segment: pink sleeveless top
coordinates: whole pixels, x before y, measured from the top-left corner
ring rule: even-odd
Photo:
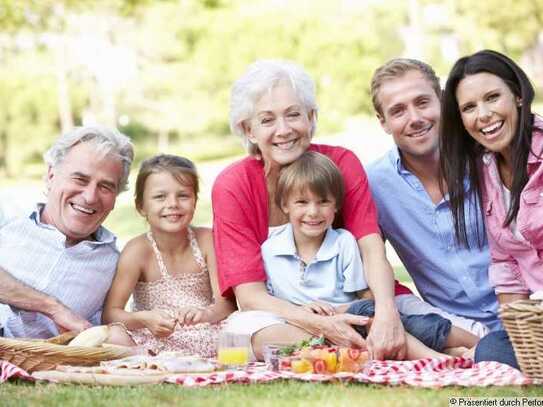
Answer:
[[[159,250],[150,231],[146,235],[151,244],[160,270],[161,278],[155,281],[137,283],[133,295],[134,300],[133,311],[139,311],[157,309],[162,309],[174,315],[175,310],[184,306],[207,307],[212,303],[213,298],[208,269],[193,231],[189,226],[187,230],[193,256],[196,262],[201,267],[201,272],[171,275],[167,270]],[[166,338],[157,338],[146,328],[134,330],[129,332],[136,344],[146,347],[156,353],[163,351],[184,351],[190,354],[196,354],[206,357],[214,357],[216,353],[216,342],[220,327],[219,323],[203,323],[189,326],[182,326],[177,324],[173,334]]]

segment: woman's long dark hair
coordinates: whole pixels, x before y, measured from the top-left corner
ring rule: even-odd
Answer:
[[[518,123],[511,146],[512,156],[512,173],[511,204],[503,226],[508,226],[516,217],[519,209],[521,192],[528,181],[527,162],[531,147],[533,119],[531,105],[534,98],[534,89],[524,71],[513,61],[505,55],[489,50],[483,50],[472,55],[461,58],[455,63],[448,77],[442,99],[440,138],[440,165],[444,180],[447,186],[457,240],[459,244],[469,248],[468,234],[466,230],[464,201],[465,195],[464,180],[467,176],[476,193],[476,199],[481,202],[480,158],[485,149],[470,136],[464,127],[456,98],[456,89],[461,80],[467,76],[485,72],[499,77],[505,82],[514,95],[521,99],[521,104],[518,108]],[[469,205],[476,205],[473,201]]]

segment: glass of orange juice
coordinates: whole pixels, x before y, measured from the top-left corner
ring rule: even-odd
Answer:
[[[220,364],[227,368],[238,368],[247,365],[249,359],[250,343],[251,339],[250,335],[228,332],[221,332],[219,335],[218,342],[217,357]]]

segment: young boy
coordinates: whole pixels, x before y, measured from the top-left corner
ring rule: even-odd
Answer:
[[[278,206],[288,215],[289,222],[286,226],[273,229],[268,239],[262,246],[262,253],[268,278],[267,287],[270,294],[301,306],[314,313],[328,315],[344,312],[367,316],[374,316],[374,306],[366,281],[356,239],[345,229],[332,229],[336,214],[341,207],[344,195],[344,188],[341,174],[333,162],[325,156],[315,152],[306,152],[298,160],[281,171],[277,187]],[[402,321],[407,332],[407,355],[409,359],[443,356],[442,351],[452,348],[472,348],[479,338],[464,330],[453,326],[450,321],[436,314],[421,315],[401,315]],[[364,338],[367,334],[365,327],[355,327]]]

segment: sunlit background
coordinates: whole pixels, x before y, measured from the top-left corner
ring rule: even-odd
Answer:
[[[364,163],[377,159],[391,146],[391,140],[380,128],[372,113],[369,92],[369,82],[374,69],[392,57],[407,56],[422,59],[433,65],[443,80],[457,57],[485,48],[503,51],[521,64],[536,86],[541,101],[543,82],[543,0],[390,0],[386,1],[338,0],[178,0],[174,1],[128,0],[0,0],[0,219],[26,212],[41,195],[44,167],[41,156],[57,135],[77,125],[97,122],[116,127],[133,138],[137,153],[135,169],[142,159],[161,151],[187,156],[197,163],[202,176],[203,190],[195,224],[211,224],[209,190],[217,172],[243,152],[240,141],[230,134],[228,124],[229,87],[249,63],[259,58],[291,59],[303,65],[316,81],[320,111],[317,141],[344,145],[356,151]],[[107,224],[119,237],[122,244],[146,227],[133,209],[131,191],[122,194]]]

